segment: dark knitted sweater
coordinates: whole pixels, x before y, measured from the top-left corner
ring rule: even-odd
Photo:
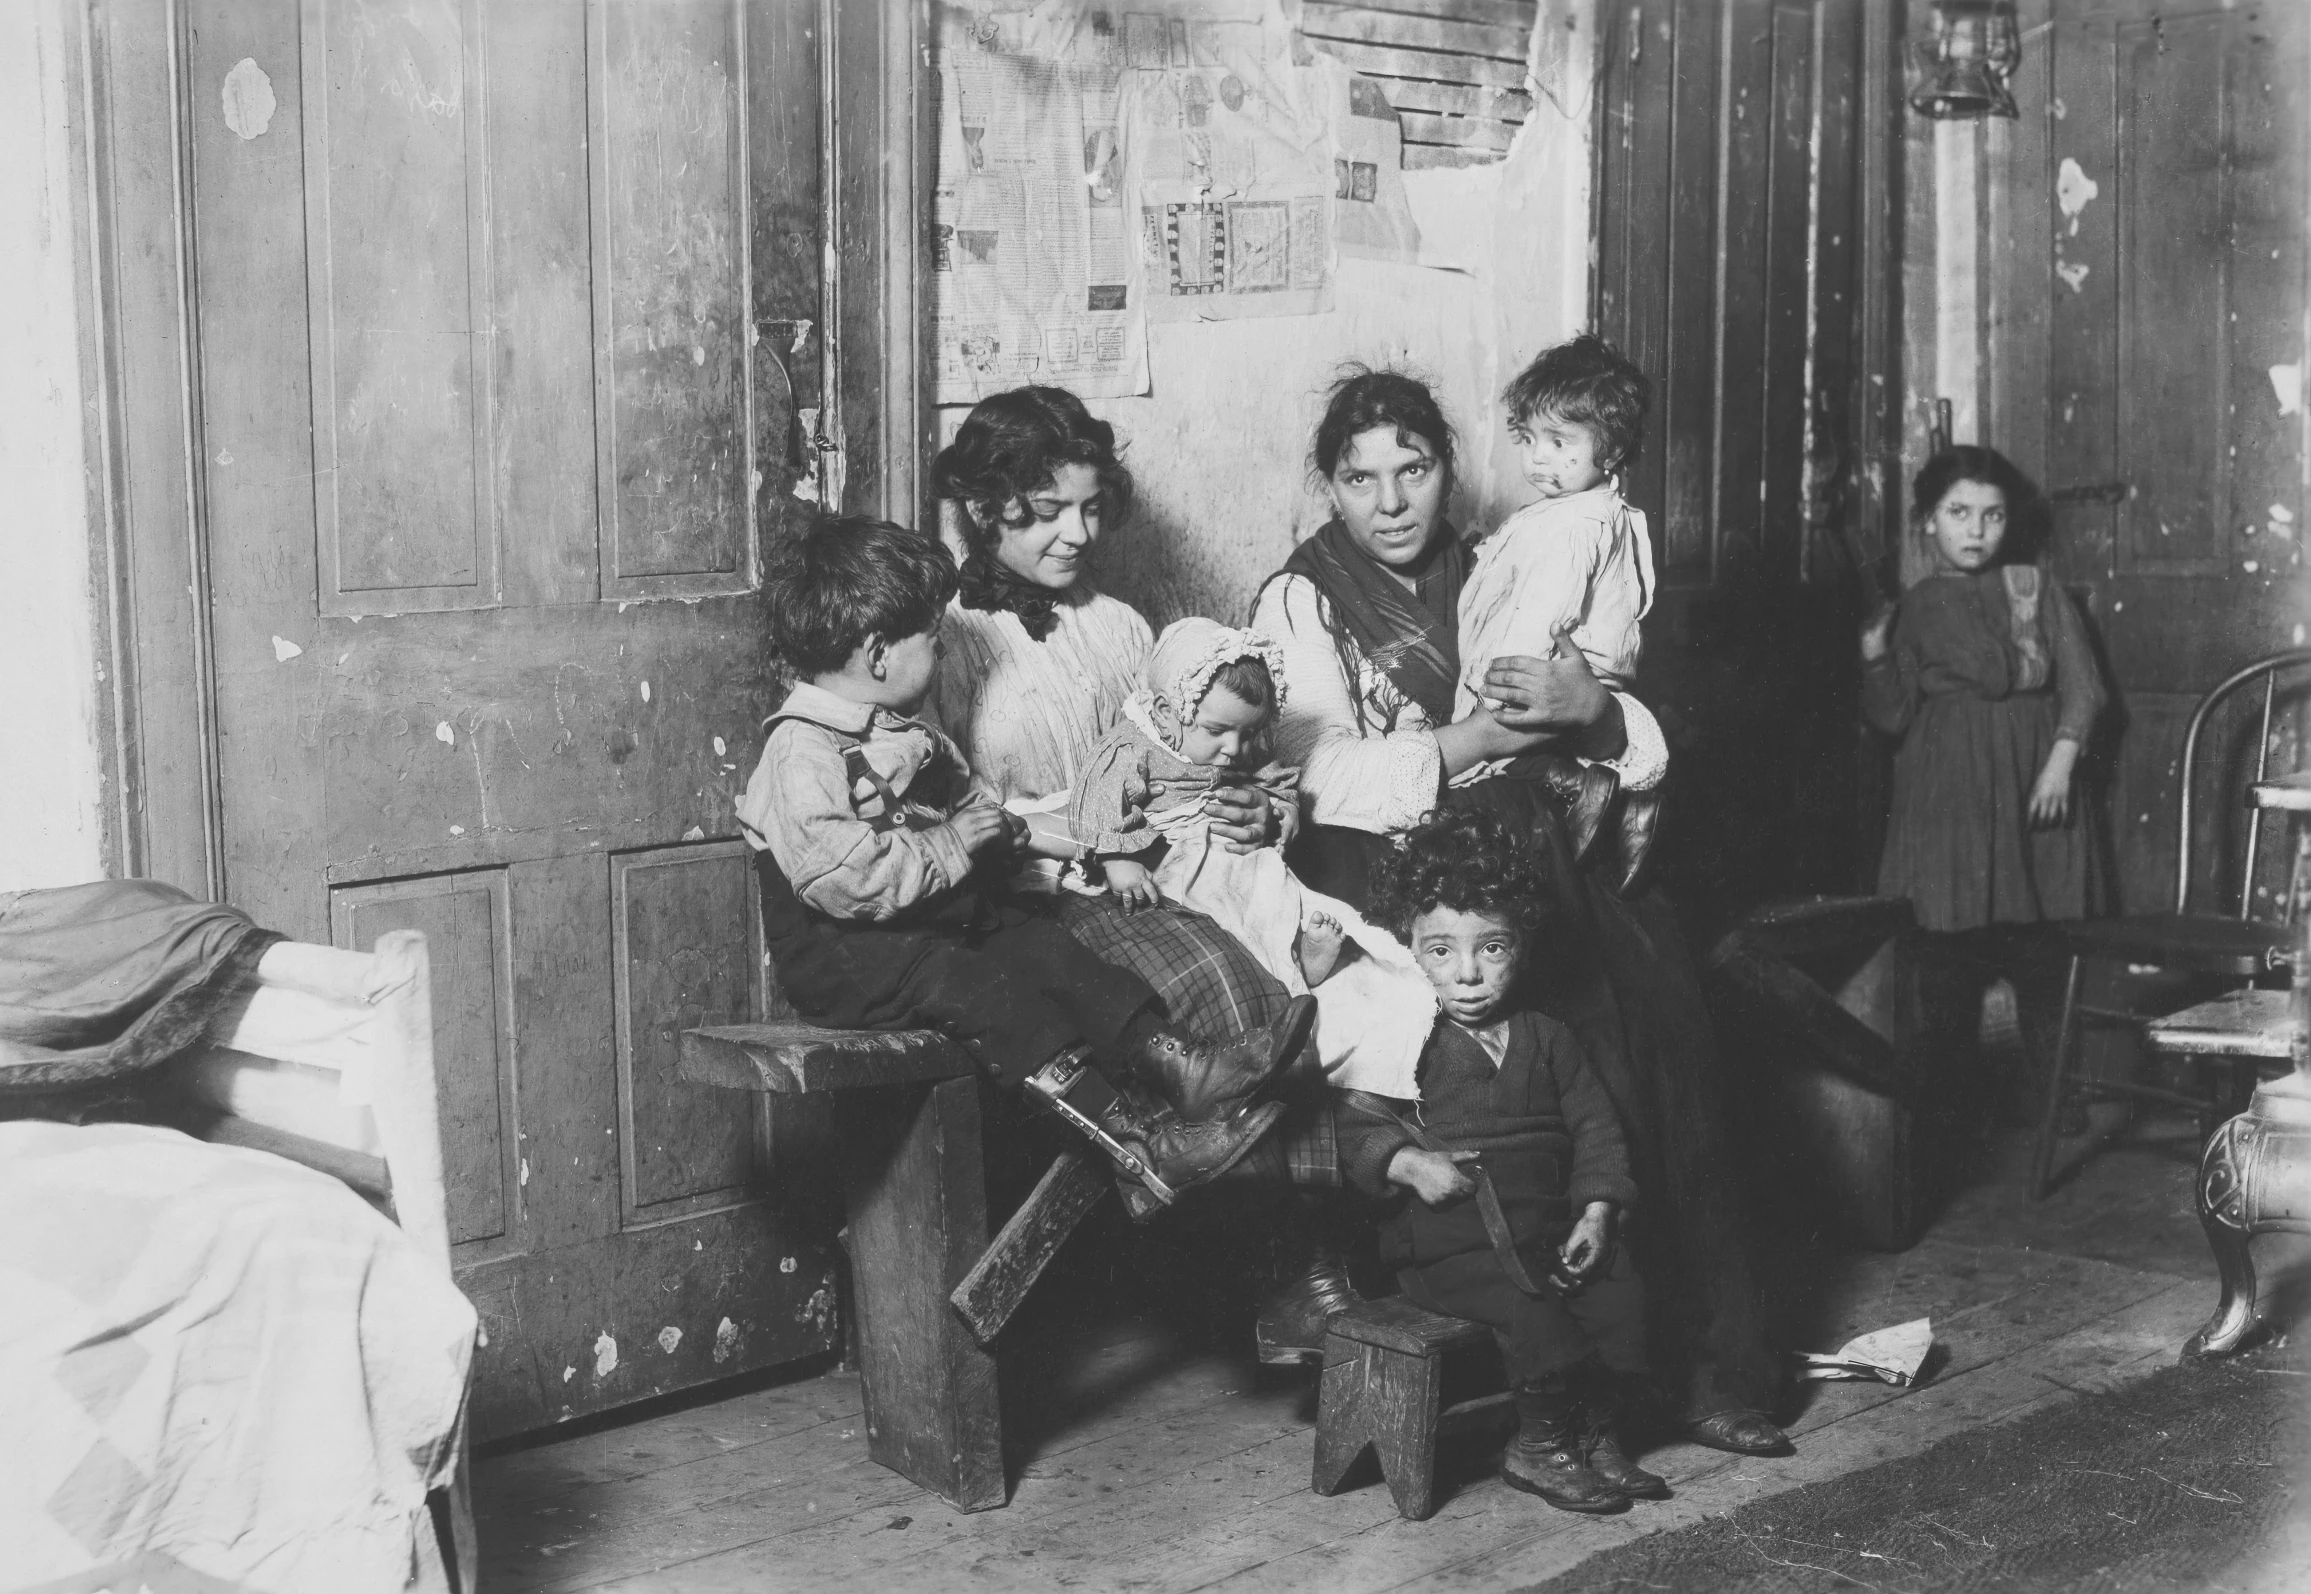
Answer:
[[[1520,1249],[1544,1252],[1560,1243],[1580,1210],[1600,1199],[1625,1209],[1637,1199],[1621,1128],[1610,1100],[1570,1029],[1540,1014],[1524,1011],[1509,1018],[1508,1043],[1500,1067],[1470,1032],[1440,1018],[1421,1057],[1418,1123],[1446,1147],[1479,1151]],[[1478,1204],[1467,1198],[1437,1210],[1387,1180],[1388,1163],[1411,1139],[1402,1128],[1345,1106],[1340,1115],[1340,1162],[1350,1181],[1373,1193],[1402,1197],[1380,1229],[1381,1260],[1392,1266],[1421,1266],[1491,1246]],[[1414,1119],[1408,1103],[1398,1111]]]

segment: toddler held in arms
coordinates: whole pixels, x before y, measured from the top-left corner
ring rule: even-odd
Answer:
[[[954,743],[920,716],[941,655],[939,628],[958,575],[938,540],[886,522],[830,516],[795,538],[765,586],[774,645],[802,679],[769,721],[766,745],[737,810],[761,879],[766,946],[786,995],[805,1018],[841,1029],[937,1028],[965,1045],[1001,1086],[1024,1090],[1105,1153],[1123,1176],[1126,1202],[1143,1213],[1232,1166],[1273,1124],[1282,1106],[1254,1101],[1292,1064],[1315,1018],[1313,1003],[1298,1001],[1273,1024],[1213,1045],[1172,1033],[1144,980],[1094,957],[1057,924],[984,894],[983,885],[1002,878],[1015,848],[1040,844],[976,782]]]
[[[1071,829],[1099,858],[1109,886],[1129,910],[1168,900],[1209,916],[1242,944],[1297,997],[1313,991],[1319,1015],[1311,1048],[1331,1083],[1401,1095],[1410,1091],[1420,1050],[1435,1019],[1436,1002],[1402,946],[1346,904],[1302,887],[1282,857],[1299,823],[1297,771],[1265,758],[1266,733],[1283,698],[1281,656],[1274,643],[1257,633],[1194,617],[1167,626],[1150,657],[1147,686],[1126,702],[1122,719],[1087,760],[1069,813]],[[1247,849],[1214,836],[1202,799],[1222,779],[1265,791],[1280,819],[1276,844]]]
[[[1540,495],[1478,544],[1459,607],[1462,672],[1454,713],[1458,719],[1478,707],[1484,675],[1496,657],[1579,657],[1609,689],[1628,690],[1642,658],[1641,622],[1655,599],[1655,577],[1646,518],[1622,498],[1617,477],[1641,447],[1651,388],[1646,376],[1602,338],[1585,333],[1539,354],[1502,393],[1527,482]],[[1576,856],[1587,856],[1623,783],[1612,766],[1562,755],[1530,754],[1512,762],[1519,774],[1540,777],[1564,803]],[[1623,856],[1632,868],[1653,825],[1661,759],[1648,774],[1631,780],[1623,814]],[[1466,785],[1507,767],[1492,761],[1464,771],[1453,784]]]
[[[1520,1005],[1518,993],[1547,897],[1545,867],[1530,839],[1487,813],[1439,812],[1424,818],[1375,872],[1374,916],[1400,932],[1434,989],[1444,1013],[1421,1059],[1417,1108],[1354,1091],[1342,1098],[1341,1165],[1356,1185],[1399,1201],[1380,1229],[1380,1254],[1409,1300],[1424,1309],[1485,1324],[1495,1332],[1521,1425],[1501,1464],[1504,1481],[1570,1512],[1622,1511],[1632,1498],[1668,1498],[1667,1484],[1629,1459],[1619,1435],[1621,1412],[1646,1365],[1642,1284],[1615,1244],[1615,1219],[1636,1197],[1621,1127],[1604,1086],[1569,1028]]]

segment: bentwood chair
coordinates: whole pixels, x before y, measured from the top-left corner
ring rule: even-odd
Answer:
[[[2229,1116],[2231,1095],[2243,1095],[2240,1081],[2210,1076],[2204,1096],[2194,1096],[2152,1084],[2080,1077],[2083,1031],[2089,1024],[2140,1029],[2152,1015],[2082,1002],[2085,969],[2091,963],[2147,967],[2234,982],[2252,982],[2277,968],[2288,937],[2284,924],[2255,917],[2253,895],[2264,813],[2251,806],[2235,911],[2197,913],[2191,908],[2198,766],[2205,731],[2216,710],[2233,695],[2259,682],[2261,689],[2252,784],[2269,780],[2272,725],[2282,676],[2311,665],[2311,649],[2295,649],[2265,657],[2231,674],[2202,697],[2187,722],[2179,771],[2177,871],[2173,911],[2071,922],[2060,927],[2070,961],[2055,1056],[2034,1148],[2030,1186],[2032,1199],[2042,1199],[2051,1187],[2061,1120],[2070,1103],[2117,1099],[2184,1107],[2199,1115],[2203,1130]]]

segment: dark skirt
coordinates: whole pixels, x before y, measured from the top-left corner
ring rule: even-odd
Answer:
[[[1534,958],[1530,1003],[1575,1030],[1620,1113],[1640,1196],[1624,1234],[1645,1286],[1654,1364],[1683,1376],[1685,1413],[1696,1418],[1736,1406],[1772,1412],[1783,1386],[1779,1363],[1767,1345],[1764,1305],[1748,1252],[1739,1190],[1726,1138],[1725,1079],[1692,957],[1664,896],[1652,889],[1625,901],[1594,873],[1572,866],[1557,803],[1539,783],[1503,776],[1447,792],[1446,806],[1491,812],[1534,833],[1551,861],[1557,890],[1541,955]],[[1369,902],[1369,863],[1388,839],[1364,832],[1314,826],[1292,859],[1304,883],[1363,909]]]
[[[1957,692],[1927,695],[1895,756],[1892,804],[1879,880],[1880,894],[1910,899],[1923,929],[1939,932],[1964,931],[1988,925],[2081,919],[2102,912],[2107,899],[2093,819],[2082,782],[2074,780],[2069,820],[2060,826],[2033,828],[2027,811],[2031,792],[2055,741],[2061,707],[2052,692],[2025,693],[1998,700]]]

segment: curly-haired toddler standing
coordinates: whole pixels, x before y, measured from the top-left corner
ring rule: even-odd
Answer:
[[[1529,838],[1486,813],[1433,813],[1407,833],[1402,850],[1379,864],[1373,913],[1400,934],[1432,984],[1444,1013],[1420,1061],[1418,1127],[1392,1104],[1350,1092],[1342,1114],[1341,1164],[1356,1184],[1399,1200],[1380,1232],[1381,1255],[1414,1305],[1491,1326],[1513,1387],[1521,1429],[1501,1462],[1504,1481],[1570,1512],[1620,1511],[1633,1498],[1666,1498],[1667,1484],[1629,1459],[1619,1437],[1620,1412],[1646,1363],[1642,1284],[1614,1243],[1615,1219],[1636,1197],[1618,1115],[1571,1030],[1518,1004],[1516,995],[1546,899],[1544,867]]]

